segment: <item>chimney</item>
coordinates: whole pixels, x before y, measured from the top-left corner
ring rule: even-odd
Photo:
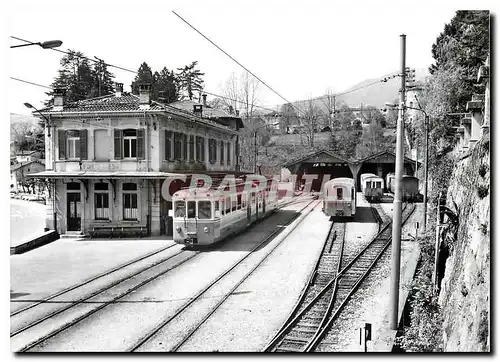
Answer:
[[[119,82],[115,83],[115,96],[117,97],[121,97],[123,92],[123,83],[117,83]]]
[[[149,108],[150,100],[150,98],[151,84],[140,84],[139,87],[139,96],[140,108],[143,109]]]
[[[239,110],[236,110],[235,112],[236,116],[239,116]]]
[[[65,101],[65,96],[66,90],[62,88],[56,88],[53,90],[54,98],[54,104],[53,102],[54,107],[53,110],[56,111],[62,111]]]
[[[203,106],[199,104],[194,104],[193,107],[193,113],[194,113],[200,117],[202,117],[202,112]]]
[[[206,106],[207,106],[206,97],[207,99],[207,94],[203,94],[202,96],[203,100],[203,105]]]
[[[233,110],[233,106],[230,105],[229,108],[229,114],[231,114],[232,116],[234,109]]]

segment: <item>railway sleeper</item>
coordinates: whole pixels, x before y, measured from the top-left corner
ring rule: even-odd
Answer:
[[[284,347],[278,347],[276,350],[276,352],[294,352],[298,353],[303,352],[301,351],[303,350],[299,349]]]
[[[311,340],[310,339],[301,337],[297,337],[287,336],[283,339],[283,342],[302,342],[307,343]]]

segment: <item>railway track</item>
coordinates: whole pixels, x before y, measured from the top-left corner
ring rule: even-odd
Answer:
[[[386,223],[372,241],[356,255],[344,255],[340,250],[340,260],[328,279],[322,279],[323,288],[319,291],[314,286],[307,289],[304,294],[311,296],[301,298],[295,310],[264,350],[268,352],[313,352],[321,342],[325,334],[332,326],[344,307],[388,247],[391,243],[392,237],[392,223]],[[406,204],[403,210],[403,224],[410,217],[414,210],[415,206]],[[310,323],[305,323],[307,316],[314,317],[308,319]]]
[[[177,245],[173,243],[172,244],[127,262],[100,274],[90,278],[82,282],[76,284],[70,287],[64,289],[44,298],[35,301],[25,300],[11,300],[11,302],[31,302],[33,303],[14,311],[10,314],[10,318],[35,307],[41,304],[49,302],[54,299],[62,295],[89,284],[97,280],[105,277],[109,275],[125,268],[133,264],[137,263],[153,256],[171,248]]]
[[[100,288],[68,302],[57,300],[81,287],[88,287],[92,282],[110,275],[138,262],[146,259],[170,248],[177,244],[173,244],[119,266],[99,275],[36,302],[12,313],[11,318],[11,326],[13,318],[21,320],[21,327],[11,332],[11,344],[16,352],[26,352],[68,329],[106,307],[117,302],[135,291],[192,259],[204,250],[180,250],[153,263],[121,278],[113,281]],[[27,323],[22,323],[25,313],[29,313],[38,306],[49,303],[56,305],[60,302],[63,307],[52,311]],[[50,324],[48,333],[36,338],[30,337],[33,328],[43,324]],[[84,311],[77,311],[77,317],[68,321],[66,315],[71,313],[76,314],[73,309],[78,306]],[[105,293],[112,295],[111,299],[101,302],[93,301]],[[23,336],[27,332],[30,339],[28,343],[22,342]],[[272,234],[273,236],[282,231],[282,229],[277,229]],[[17,343],[21,348],[14,348]],[[223,248],[223,243],[217,246]],[[22,341],[15,341],[19,337]],[[62,321],[57,322],[58,318]]]
[[[161,322],[126,351],[131,352],[138,351],[166,326],[182,314],[191,305],[205,296],[207,292],[215,286],[244,262],[248,258],[252,256],[254,252],[282,232],[282,229],[278,228],[258,244],[246,255],[238,260],[196,294],[180,307],[170,316]],[[261,260],[256,263],[228,292],[224,294],[220,300],[206,312],[204,317],[191,328],[169,351],[174,352],[181,348],[191,337],[217,310],[234,292],[241,284],[251,276],[254,272],[273,252],[300,223],[300,221],[290,229],[282,240],[275,245],[265,254]],[[298,212],[297,216],[285,223],[284,227],[290,224],[307,208],[313,203],[317,203],[300,217],[304,218],[317,206],[319,202],[313,199]]]

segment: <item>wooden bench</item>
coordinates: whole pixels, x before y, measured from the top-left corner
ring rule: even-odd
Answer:
[[[121,226],[113,225],[91,225],[90,227],[89,234],[91,238],[98,236],[107,236],[110,238],[116,237],[120,238],[124,236],[138,236],[141,238],[147,234],[147,229],[145,226],[133,225],[119,225]]]

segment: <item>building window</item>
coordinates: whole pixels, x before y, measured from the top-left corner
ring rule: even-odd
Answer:
[[[171,160],[173,155],[172,148],[173,143],[172,140],[173,136],[173,132],[166,130],[165,133],[165,160]]]
[[[227,146],[227,165],[231,165],[231,145],[228,141]]]
[[[95,220],[109,220],[109,200],[108,187],[108,183],[97,183],[94,185],[95,203]]]
[[[138,205],[137,184],[135,183],[123,183],[123,216],[124,220],[138,220]]]
[[[217,156],[216,142],[218,142],[214,139],[209,139],[209,162],[213,164],[214,163],[216,162]]]
[[[78,182],[70,182],[66,184],[67,190],[78,190],[79,192],[80,188],[80,183]]]
[[[123,130],[123,157],[126,158],[136,158],[137,156],[137,131],[133,129],[125,129],[127,130]]]
[[[67,131],[67,151],[68,159],[76,159],[80,158],[80,135],[79,131]]]
[[[191,135],[189,137],[189,159],[190,161],[194,161],[195,159],[195,150],[194,137],[195,136]]]
[[[224,143],[221,139],[220,144],[220,164],[223,165],[224,163],[224,159],[225,159],[224,155],[225,151],[224,147]]]
[[[196,160],[201,162],[205,162],[205,139],[202,137],[197,136],[196,139]]]
[[[174,159],[177,160],[181,160],[182,158],[182,135],[183,134],[175,132],[177,133],[174,133]]]

